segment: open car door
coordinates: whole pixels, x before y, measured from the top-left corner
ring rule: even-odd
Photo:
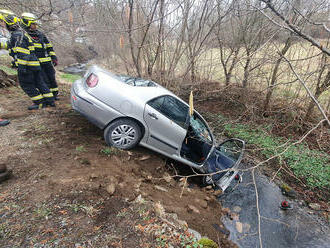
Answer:
[[[206,171],[208,175],[205,178],[205,184],[215,184],[224,191],[225,191],[238,172],[238,167],[242,160],[244,152],[245,146],[245,142],[242,140],[234,138],[225,141],[220,144],[213,152],[207,161],[206,167]]]

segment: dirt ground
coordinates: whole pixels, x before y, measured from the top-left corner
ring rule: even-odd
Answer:
[[[0,89],[0,117],[11,119],[11,124],[0,129],[0,163],[6,164],[9,169],[13,170],[13,178],[0,184],[0,247],[154,247],[185,247],[194,243],[192,235],[187,231],[188,227],[217,242],[220,247],[236,247],[228,239],[228,233],[220,222],[221,215],[229,213],[217,202],[215,190],[200,187],[197,183],[174,177],[176,171],[185,174],[185,170],[180,171],[180,166],[159,155],[140,147],[131,151],[119,151],[107,147],[103,139],[103,132],[71,109],[69,89],[70,85],[64,83],[60,84],[61,98],[55,109],[46,109],[31,111],[25,110],[31,102],[18,87]]]

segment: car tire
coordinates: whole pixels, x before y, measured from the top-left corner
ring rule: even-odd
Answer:
[[[139,142],[141,138],[142,134],[141,130],[138,124],[134,121],[130,119],[119,119],[110,124],[104,131],[104,138],[106,142],[109,146],[112,146],[120,149],[127,150],[134,148]]]

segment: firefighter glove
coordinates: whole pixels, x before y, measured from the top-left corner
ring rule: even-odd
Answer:
[[[52,60],[53,65],[56,66],[58,65],[58,60]]]

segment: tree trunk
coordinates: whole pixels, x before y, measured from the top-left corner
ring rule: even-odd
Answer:
[[[279,71],[279,67],[284,55],[286,54],[292,44],[292,41],[290,36],[286,41],[285,45],[281,51],[280,54],[280,58],[277,60],[273,70],[271,80],[264,104],[263,112],[264,111],[265,113],[268,109],[271,98],[272,95],[275,88],[274,85],[276,84],[278,69]]]
[[[305,120],[311,119],[310,118],[313,112],[315,105],[315,103],[312,99],[309,103],[306,113],[305,118]],[[317,89],[317,91],[314,96],[317,101],[322,92]]]
[[[239,51],[239,47],[238,49],[235,49],[234,54],[234,56],[231,64],[229,69],[226,74],[226,85],[227,87],[230,83],[231,78],[232,74],[232,72],[236,64],[238,56]]]
[[[327,74],[324,79],[321,85],[318,82],[315,92],[315,99],[317,100],[321,94],[327,90],[330,86],[330,71],[328,71]],[[315,104],[316,103],[312,100],[311,100],[306,111],[305,120],[306,120],[310,119],[311,115],[312,115]],[[320,78],[319,81],[320,83]]]
[[[251,60],[249,52],[247,52],[247,58],[246,63],[244,67],[244,76],[243,80],[242,85],[243,88],[247,88],[248,82],[249,72],[249,68]]]
[[[135,43],[132,36],[133,17],[133,6],[134,2],[133,0],[129,0],[129,18],[128,29],[128,33],[130,45],[131,54],[133,62],[135,66],[138,76],[141,76],[141,73],[138,59],[137,58],[135,55],[135,48],[134,50]]]

